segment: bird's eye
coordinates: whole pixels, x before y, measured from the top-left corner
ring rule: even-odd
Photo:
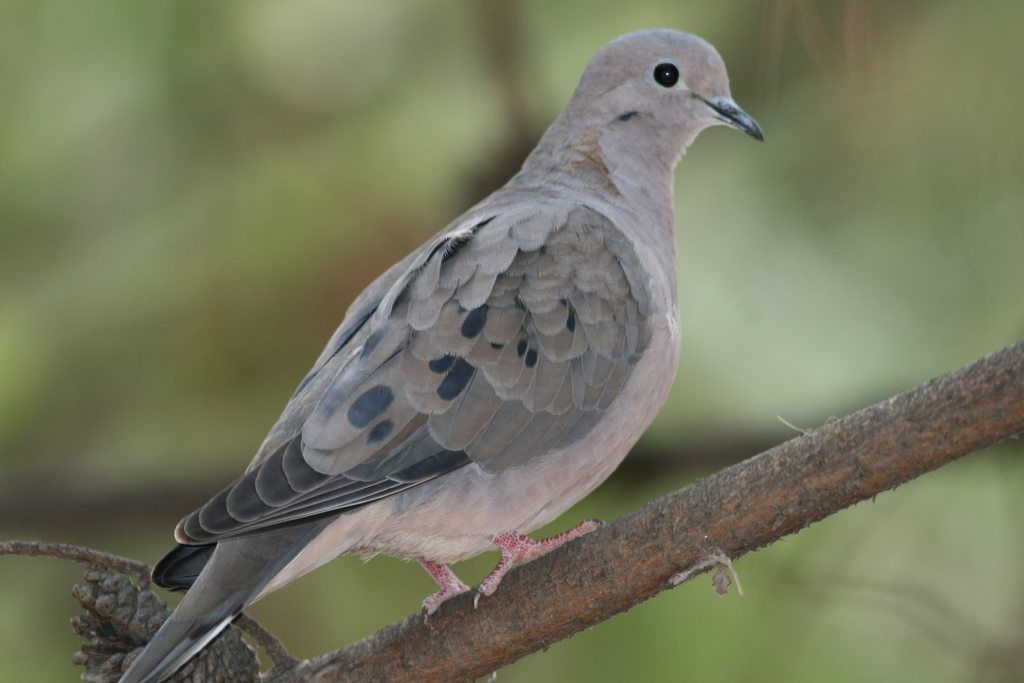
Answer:
[[[654,80],[660,85],[667,88],[673,87],[678,83],[680,74],[677,66],[670,62],[662,62],[655,67],[653,73]]]

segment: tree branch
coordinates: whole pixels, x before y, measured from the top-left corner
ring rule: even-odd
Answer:
[[[276,675],[275,668],[284,671],[293,669],[300,664],[300,660],[290,653],[280,640],[253,618],[242,612],[235,621],[234,625],[251,637],[267,654],[272,659],[273,667],[267,675]]]
[[[0,542],[0,555],[38,556],[77,562],[81,564],[100,566],[127,576],[149,582],[152,569],[145,563],[87,548],[70,544],[35,541],[8,540]]]

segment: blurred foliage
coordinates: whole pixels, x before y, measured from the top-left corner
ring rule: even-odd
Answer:
[[[905,0],[770,0],[507,3],[302,0],[298,2],[130,3],[9,0],[0,5],[0,489],[71,479],[84,486],[145,488],[147,482],[178,478],[212,490],[241,470],[354,297],[373,277],[464,210],[511,170],[502,160],[531,145],[564,104],[589,57],[608,40],[627,31],[664,25],[698,33],[718,47],[730,69],[734,97],[767,131],[763,147],[721,128],[703,133],[676,171],[684,358],[674,393],[646,441],[667,448],[710,433],[776,431],[776,415],[807,428],[986,355],[1024,335],[1024,131],[1021,127],[1024,3]],[[501,681],[625,680],[910,681],[1019,680],[1024,625],[1021,446],[1017,444],[955,464],[737,563],[747,596],[718,599],[701,579],[500,673]],[[425,572],[396,560],[343,558],[251,609],[301,657],[334,649],[412,612],[432,587]],[[3,558],[0,562],[0,670],[12,680],[71,680],[70,586],[82,571],[37,559]],[[0,526],[0,537],[29,536],[80,543],[150,561],[160,557],[180,509],[158,529],[134,523],[89,532]],[[638,485],[614,479],[567,515],[560,529],[590,514],[611,519],[685,483],[682,476]],[[478,581],[495,559],[485,555],[459,570]]]

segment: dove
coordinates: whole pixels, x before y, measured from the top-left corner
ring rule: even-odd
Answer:
[[[674,168],[700,131],[721,123],[763,141],[762,129],[731,98],[725,64],[712,46],[698,37],[670,29],[626,34],[602,48],[591,60],[566,106],[512,179],[381,275],[359,295],[242,476],[177,525],[175,548],[154,567],[153,582],[162,587],[189,591],[122,678],[122,683],[154,683],[171,675],[220,633],[247,605],[341,554],[383,554],[419,561],[441,588],[423,601],[427,615],[448,598],[469,589],[446,565],[497,548],[503,553],[498,566],[478,587],[476,597],[492,594],[507,571],[599,526],[592,520],[551,539],[536,541],[525,535],[556,518],[611,475],[666,400],[680,358],[673,181]]]

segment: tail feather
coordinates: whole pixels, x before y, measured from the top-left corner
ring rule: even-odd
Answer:
[[[121,679],[120,683],[158,683],[171,675],[214,639],[260,592],[324,527],[318,523],[279,531],[256,537],[229,540],[217,544],[204,567],[182,601]]]
[[[173,616],[166,621],[143,652],[134,662],[119,683],[156,683],[169,677],[219,635],[244,608],[244,604],[230,604],[230,609],[224,609],[218,614],[211,614],[209,618],[201,621],[182,621]]]
[[[194,584],[202,570],[209,561],[215,547],[214,545],[194,546],[178,545],[154,566],[152,574],[152,582],[159,587],[169,590],[181,590],[189,588]]]

